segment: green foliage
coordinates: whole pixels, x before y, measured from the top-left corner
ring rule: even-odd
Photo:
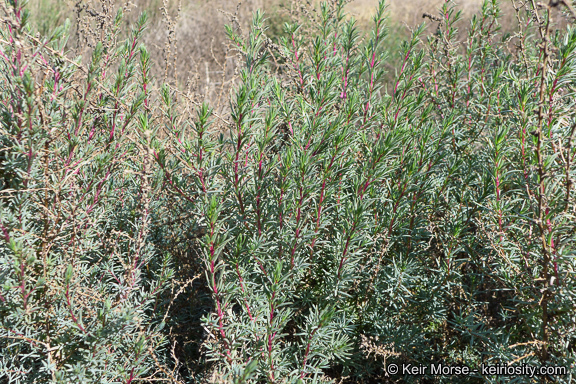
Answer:
[[[321,5],[318,23],[286,24],[278,46],[269,42],[262,12],[255,13],[251,30],[244,36],[230,26],[226,31],[244,59],[238,85],[230,96],[230,116],[218,116],[204,103],[190,119],[177,90],[165,84],[152,96],[148,52],[136,43],[146,21],[141,19],[128,40],[115,46],[113,34],[95,48],[87,72],[59,53],[65,33],[39,44],[29,36],[17,11],[15,23],[2,25],[2,40],[28,42],[29,52],[14,44],[2,45],[2,107],[1,187],[0,320],[1,374],[11,382],[46,381],[125,382],[167,379],[173,382],[303,382],[385,380],[388,364],[504,365],[522,364],[566,367],[566,376],[540,376],[533,380],[570,383],[574,377],[576,307],[573,137],[576,129],[576,30],[571,26],[552,35],[551,10],[518,9],[519,31],[513,36],[499,35],[499,9],[496,1],[486,1],[462,42],[454,25],[461,15],[447,2],[439,11],[435,33],[425,38],[423,24],[400,49],[401,63],[388,90],[386,73],[384,1],[377,6],[372,33],[364,37],[343,11],[344,0]],[[193,288],[189,306],[170,311],[182,290],[163,290],[178,259],[197,266],[204,281]],[[390,375],[401,382],[534,382],[528,377],[466,376],[432,376],[429,370],[425,376]],[[164,347],[178,323],[194,324],[195,351]],[[229,128],[228,138],[213,129],[216,118]]]
[[[3,13],[1,30],[0,91],[0,225],[3,240],[0,248],[0,378],[11,383],[52,382],[128,382],[151,373],[152,355],[162,350],[166,338],[160,331],[153,304],[172,274],[169,258],[160,256],[149,241],[151,212],[159,208],[153,198],[159,187],[153,183],[146,110],[141,106],[146,99],[145,83],[139,82],[137,74],[147,72],[146,61],[138,62],[138,39],[146,20],[143,16],[125,44],[114,46],[115,30],[95,47],[89,66],[85,68],[59,53],[65,44],[67,28],[59,28],[48,38],[40,40],[32,37],[19,2],[3,5],[8,13]]]

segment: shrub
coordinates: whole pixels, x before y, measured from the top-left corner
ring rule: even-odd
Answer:
[[[166,338],[161,332],[162,324],[154,312],[155,302],[172,273],[169,258],[158,254],[149,241],[151,212],[157,210],[158,181],[155,177],[148,145],[151,139],[147,87],[148,56],[145,49],[137,44],[146,20],[143,14],[126,42],[116,41],[122,14],[118,13],[104,39],[94,48],[89,66],[85,67],[63,55],[68,23],[45,38],[34,37],[28,25],[29,14],[20,1],[2,2],[0,81],[0,141],[0,228],[2,232],[0,251],[0,375],[4,382],[130,382],[135,378],[153,374],[154,354],[162,350]]]
[[[449,2],[430,18],[437,30],[423,42],[424,24],[401,46],[402,61],[391,87],[385,87],[385,2],[378,4],[371,33],[364,37],[343,11],[344,1],[334,1],[297,23],[286,23],[279,45],[267,38],[264,15],[257,11],[248,34],[227,26],[227,34],[243,59],[239,85],[230,96],[230,115],[217,115],[204,103],[191,114],[182,91],[164,84],[156,96],[147,72],[148,54],[136,43],[145,21],[142,17],[130,38],[115,51],[115,28],[93,52],[92,66],[83,72],[61,53],[59,34],[43,44],[24,28],[26,16],[13,1],[14,17],[5,12],[3,39],[36,48],[25,52],[17,43],[4,44],[2,75],[9,87],[2,91],[2,229],[5,240],[0,258],[3,283],[1,290],[3,369],[9,380],[145,381],[278,382],[348,381],[353,382],[527,382],[533,378],[487,376],[478,371],[466,376],[387,374],[387,366],[394,364],[496,365],[565,366],[566,374],[539,376],[540,381],[571,382],[574,376],[575,314],[573,156],[575,126],[576,30],[571,26],[555,30],[554,19],[576,15],[558,2],[543,8],[516,7],[517,33],[499,34],[500,9],[495,1],[485,1],[480,14],[472,19],[464,42],[454,25],[461,16]],[[179,291],[162,289],[172,276],[171,263],[177,271],[200,268],[206,280],[186,310]],[[178,336],[171,331],[203,313],[202,336],[197,328]],[[203,363],[183,368],[182,358],[200,357]],[[209,293],[208,307],[195,307],[203,293]],[[193,352],[175,346],[192,342],[200,346]],[[229,137],[213,127],[214,122],[229,127]],[[103,309],[91,315],[90,306]]]

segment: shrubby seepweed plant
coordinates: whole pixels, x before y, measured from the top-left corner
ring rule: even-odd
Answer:
[[[325,3],[300,23],[286,24],[280,42],[267,38],[263,13],[256,13],[248,34],[227,26],[228,35],[243,59],[238,85],[230,95],[230,116],[214,115],[208,105],[200,105],[192,117],[178,88],[155,83],[148,73],[150,57],[137,41],[146,23],[143,16],[126,41],[118,41],[121,12],[96,48],[87,67],[65,55],[65,27],[48,38],[35,37],[26,22],[29,15],[18,1],[3,2],[2,28],[1,153],[0,343],[2,380],[13,382],[252,382],[256,383],[313,382],[573,382],[575,372],[576,322],[574,156],[573,139],[576,128],[576,16],[569,2],[515,4],[518,29],[512,34],[501,34],[497,1],[485,1],[481,13],[471,20],[466,39],[460,42],[454,25],[461,16],[449,1],[435,15],[426,15],[437,29],[426,37],[424,24],[402,46],[402,62],[390,86],[384,80],[386,30],[384,1],[378,4],[371,33],[363,35],[343,12],[344,0]],[[167,290],[178,268],[175,239],[186,239],[187,255],[200,263],[204,284]],[[386,372],[391,364],[431,365],[440,363],[480,370],[461,376]],[[479,369],[483,365],[560,367],[539,376],[495,376]],[[185,343],[197,343],[194,354],[177,347],[172,329],[194,314],[204,316]],[[192,286],[196,294],[209,293],[209,308],[172,305],[182,291]],[[556,29],[559,18],[570,19],[569,27]],[[183,357],[200,359],[200,364],[182,361]]]
[[[34,37],[27,23],[29,14],[19,1],[2,2],[0,78],[1,143],[0,158],[0,228],[2,235],[0,259],[0,381],[13,383],[54,382],[132,382],[135,378],[149,376],[153,355],[164,346],[166,337],[161,333],[162,323],[154,315],[155,304],[172,272],[169,258],[157,254],[151,246],[150,215],[158,209],[156,198],[158,183],[154,178],[149,143],[151,139],[147,86],[148,56],[138,41],[146,20],[142,16],[127,41],[116,42],[122,14],[116,16],[105,39],[95,46],[88,67],[81,66],[79,59],[69,59],[63,54],[66,41],[67,25],[59,28],[49,37]]]

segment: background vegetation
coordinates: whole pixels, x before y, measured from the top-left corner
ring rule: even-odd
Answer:
[[[576,15],[570,2],[513,2],[501,8],[495,0],[462,11],[450,1],[413,12],[395,5],[387,22],[384,1],[374,5],[369,22],[363,9],[337,0],[321,4],[304,2],[250,3],[216,13],[217,2],[178,4],[151,1],[136,6],[106,0],[69,3],[8,0],[0,5],[0,382],[173,383],[397,382],[416,383],[574,382],[576,316],[574,168],[576,119]],[[464,376],[387,374],[390,364],[433,364],[478,366],[492,364],[566,367],[566,374],[504,377],[475,373]],[[226,21],[225,39],[211,32]],[[267,7],[270,18],[253,9]]]

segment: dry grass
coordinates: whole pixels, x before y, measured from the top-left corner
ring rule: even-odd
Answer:
[[[150,17],[149,27],[144,41],[151,51],[151,57],[156,57],[154,50],[163,51],[168,34],[166,15],[177,21],[175,27],[176,49],[178,72],[183,75],[191,71],[205,75],[205,64],[212,68],[224,59],[226,39],[223,25],[230,22],[230,15],[236,15],[241,25],[248,25],[253,11],[259,8],[266,10],[269,17],[277,19],[280,8],[291,9],[298,3],[306,3],[305,0],[225,0],[144,0],[109,0],[116,6],[129,4],[130,13],[126,17],[127,23],[134,22],[141,11],[146,10]],[[39,28],[41,33],[45,33],[68,18],[74,19],[78,3],[85,5],[90,9],[98,8],[100,0],[30,0],[29,4],[35,23]],[[395,28],[400,25],[414,26],[422,22],[422,12],[435,13],[445,0],[388,0],[389,21]],[[368,23],[379,0],[353,0],[347,6],[347,11],[358,20],[360,25]],[[482,0],[456,1],[466,20],[480,9]],[[505,13],[512,17],[510,2],[504,1]],[[211,79],[215,78],[214,74],[210,74]]]
[[[273,38],[282,33],[282,24],[300,12],[302,6],[319,5],[319,0],[90,0],[29,0],[29,8],[32,13],[32,20],[42,35],[46,34],[69,18],[72,22],[72,36],[68,45],[75,55],[88,56],[90,37],[93,44],[103,32],[98,32],[99,14],[106,14],[106,8],[125,8],[124,24],[132,25],[143,10],[149,14],[148,27],[142,39],[150,53],[152,65],[151,74],[158,84],[168,82],[181,91],[180,97],[187,97],[193,106],[207,100],[218,115],[222,117],[219,131],[227,132],[225,121],[228,107],[227,97],[236,81],[239,61],[236,51],[232,49],[225,33],[224,24],[230,24],[247,32],[254,10],[264,9],[269,20],[269,35]],[[436,14],[445,0],[388,0],[388,15],[389,34],[384,46],[390,54],[386,64],[387,71],[386,81],[391,81],[401,60],[398,49],[402,41],[409,38],[411,29],[425,20],[430,26],[431,21],[422,19],[423,13]],[[351,0],[347,6],[347,12],[358,20],[358,26],[362,29],[371,26],[371,17],[379,0]],[[458,26],[463,34],[471,17],[479,11],[483,0],[454,0],[464,15]],[[502,2],[503,15],[501,21],[504,30],[511,30],[516,24],[511,0]],[[427,29],[429,34],[435,30],[433,26]]]
[[[288,11],[297,7],[299,3],[307,4],[306,0],[104,0],[30,0],[29,5],[34,22],[41,33],[45,34],[68,18],[72,20],[75,31],[69,46],[77,49],[83,31],[78,22],[86,13],[101,9],[104,4],[111,4],[115,7],[124,6],[126,10],[125,23],[134,23],[141,11],[146,10],[150,16],[148,29],[143,40],[149,50],[154,62],[152,72],[160,81],[165,77],[197,94],[202,94],[213,102],[222,97],[222,90],[233,81],[236,61],[230,53],[223,26],[230,23],[233,15],[242,27],[247,27],[255,10],[259,8],[266,10],[273,23],[279,24],[288,19]],[[421,23],[423,12],[434,14],[445,0],[390,0],[388,4],[389,22],[391,29],[389,48],[394,51],[400,40],[408,36],[409,28]],[[353,0],[347,6],[347,11],[358,20],[360,27],[368,24],[379,0]],[[480,9],[482,0],[455,1],[463,12],[465,22]],[[504,22],[513,17],[511,2],[504,1]],[[279,34],[281,27],[275,24],[273,31]]]
[[[107,27],[98,26],[105,13],[110,20],[110,9],[125,9],[124,24],[133,25],[143,10],[149,14],[148,28],[144,33],[142,41],[148,49],[152,61],[151,74],[157,85],[167,82],[180,92],[177,96],[187,98],[190,110],[182,111],[185,115],[204,101],[208,102],[220,118],[212,128],[228,135],[227,113],[229,106],[226,98],[237,81],[239,58],[226,37],[224,25],[229,23],[246,32],[256,9],[264,9],[270,25],[269,36],[282,34],[282,24],[293,17],[300,18],[301,6],[309,8],[311,4],[318,5],[321,0],[86,0],[30,0],[29,5],[32,15],[32,20],[42,35],[46,34],[69,18],[72,22],[72,36],[68,45],[75,55],[90,57],[88,53]],[[386,64],[387,71],[386,82],[391,81],[394,77],[400,61],[399,47],[402,41],[409,38],[411,28],[423,22],[422,13],[436,14],[445,0],[388,0],[389,34],[385,44],[390,54]],[[378,0],[353,0],[347,6],[348,13],[356,19],[361,29],[369,27]],[[480,8],[483,0],[462,0],[456,2],[464,13],[460,24],[462,32],[469,20]],[[515,25],[511,2],[504,1],[503,24]],[[433,26],[428,32],[435,31]]]
[[[148,27],[142,39],[151,55],[151,74],[157,85],[167,82],[181,93],[177,96],[188,98],[186,105],[193,107],[207,100],[220,118],[214,128],[226,135],[228,131],[225,117],[228,110],[227,96],[236,82],[240,60],[226,37],[224,25],[229,23],[246,32],[254,11],[258,9],[264,9],[270,25],[269,35],[273,38],[282,33],[282,24],[291,19],[291,15],[297,19],[302,6],[318,5],[320,0],[87,0],[29,0],[29,7],[32,13],[32,20],[42,35],[46,34],[69,18],[72,22],[72,36],[68,45],[75,55],[89,56],[90,46],[96,42],[106,26],[98,28],[100,14],[108,17],[116,11],[106,13],[106,8],[125,8],[124,24],[133,25],[143,10],[149,14]],[[388,0],[389,35],[384,44],[390,55],[385,65],[388,71],[385,81],[390,82],[394,77],[401,59],[399,47],[402,41],[409,38],[411,28],[423,22],[422,13],[436,14],[445,0]],[[357,19],[360,29],[368,28],[378,0],[352,0],[347,6],[348,13]],[[455,0],[463,16],[458,26],[463,34],[471,17],[480,10],[482,0]],[[511,30],[516,24],[511,0],[502,2],[503,14],[501,21],[504,30]],[[435,30],[433,26],[427,29],[429,34]]]
[[[415,0],[411,1],[397,0],[390,0],[388,3],[388,10],[390,14],[390,19],[398,23],[413,26],[419,24],[422,20],[422,13],[425,12],[435,14],[445,1],[443,0]],[[370,20],[374,10],[378,2],[377,0],[355,0],[348,5],[348,11],[360,21],[366,20]],[[479,10],[483,0],[464,0],[455,2],[463,12],[466,19]]]

